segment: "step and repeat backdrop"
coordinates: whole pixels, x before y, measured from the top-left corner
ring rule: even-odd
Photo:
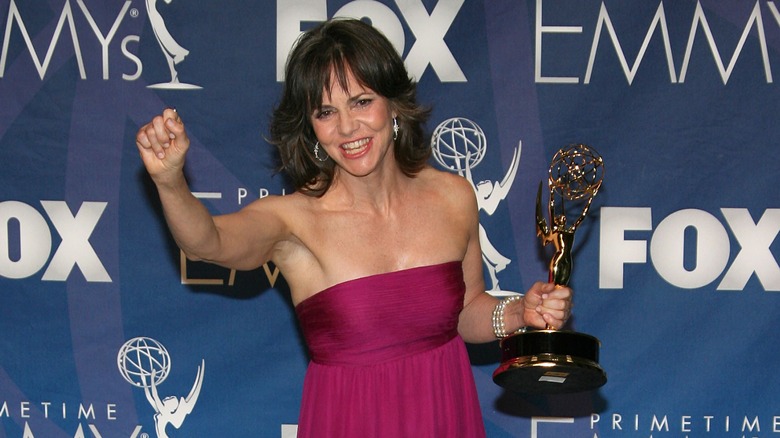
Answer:
[[[229,213],[260,197],[291,192],[265,139],[290,46],[302,31],[333,16],[366,18],[392,40],[419,85],[419,100],[434,107],[427,129],[436,155],[431,164],[469,179],[479,197],[486,286],[495,291],[521,291],[546,275],[551,248],[542,248],[535,229],[535,195],[556,151],[571,143],[589,144],[603,156],[606,172],[603,184],[576,236],[571,284],[576,293],[571,329],[598,337],[608,384],[595,391],[553,396],[513,394],[492,383],[492,374],[501,361],[497,343],[469,347],[488,437],[768,437],[780,435],[780,341],[776,335],[780,303],[778,158],[780,103],[780,13],[776,1],[680,0],[353,0],[203,0],[0,0],[0,438],[294,437],[303,379],[308,359],[283,278],[272,264],[247,273],[185,261],[166,230],[155,191],[139,160],[134,140],[137,129],[166,107],[177,107],[194,141],[187,168],[191,188],[213,213]]]

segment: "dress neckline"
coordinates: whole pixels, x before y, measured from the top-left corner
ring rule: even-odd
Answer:
[[[367,275],[346,280],[329,286],[299,302],[295,307],[296,309],[316,297],[333,290],[356,282],[379,279],[386,276],[395,275],[400,275],[414,273],[425,270],[442,268],[451,265],[460,265],[462,261],[449,261],[445,262],[423,265],[392,271]]]

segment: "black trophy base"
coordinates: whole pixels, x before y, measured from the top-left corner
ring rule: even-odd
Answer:
[[[571,331],[545,330],[530,330],[523,333],[515,334],[501,340],[502,362],[493,374],[493,381],[500,386],[512,391],[530,394],[557,394],[587,391],[596,389],[604,385],[607,380],[606,374],[598,364],[600,340],[592,336]]]

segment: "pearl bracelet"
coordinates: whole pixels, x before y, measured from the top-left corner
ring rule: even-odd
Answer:
[[[513,295],[500,300],[493,311],[492,318],[492,325],[495,336],[500,339],[504,338],[510,335],[510,334],[506,332],[505,319],[505,308],[510,303],[522,299],[522,295]]]

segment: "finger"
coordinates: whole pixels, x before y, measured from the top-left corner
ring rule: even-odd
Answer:
[[[186,132],[183,123],[181,123],[181,119],[176,116],[176,118],[165,118],[165,127],[167,131],[170,140],[186,140]]]
[[[177,128],[183,127],[180,116],[175,108],[166,108],[162,115],[165,127],[169,130],[169,138],[174,139],[176,134]]]
[[[160,132],[159,127],[155,127],[154,121],[141,128],[137,137],[140,144],[147,150],[151,149],[151,150],[159,159],[163,159],[165,157],[165,153],[163,144],[160,140]]]
[[[145,125],[144,127],[140,128],[136,136],[136,144],[140,147],[146,149],[150,149],[151,145],[150,141],[145,131],[146,127]]]
[[[537,311],[541,313],[560,312],[564,312],[568,307],[566,303],[562,301],[558,300],[547,300],[542,303],[542,305],[538,306]]]
[[[543,299],[555,299],[570,300],[573,295],[571,289],[564,287],[557,287],[549,292],[543,293],[542,296]]]
[[[568,320],[571,315],[571,306],[569,302],[565,302],[557,301],[559,302],[546,303],[544,307],[540,307],[537,311],[541,314],[548,314],[557,319],[564,321]]]
[[[173,107],[165,108],[162,115],[164,119],[171,119],[175,121],[180,122],[180,118],[177,110]]]
[[[546,320],[542,314],[535,312],[525,315],[525,324],[532,327],[539,328],[544,328],[547,324]]]
[[[543,315],[542,315],[545,322],[546,326],[556,329],[562,327],[566,321],[562,318],[558,318],[551,314],[545,314]]]
[[[555,309],[553,308],[545,308],[542,313],[545,315],[549,315],[557,319],[564,320],[568,312],[566,308]]]
[[[164,112],[164,119],[165,126],[168,131],[171,141],[181,148],[187,148],[189,144],[189,139],[183,122],[178,112],[174,109],[166,109]]]
[[[542,302],[542,295],[539,291],[532,288],[524,294],[523,303],[526,308],[534,309],[539,306]]]
[[[157,142],[164,148],[170,147],[170,142],[172,139],[172,134],[166,125],[166,119],[162,116],[157,116],[152,120],[152,124]]]

